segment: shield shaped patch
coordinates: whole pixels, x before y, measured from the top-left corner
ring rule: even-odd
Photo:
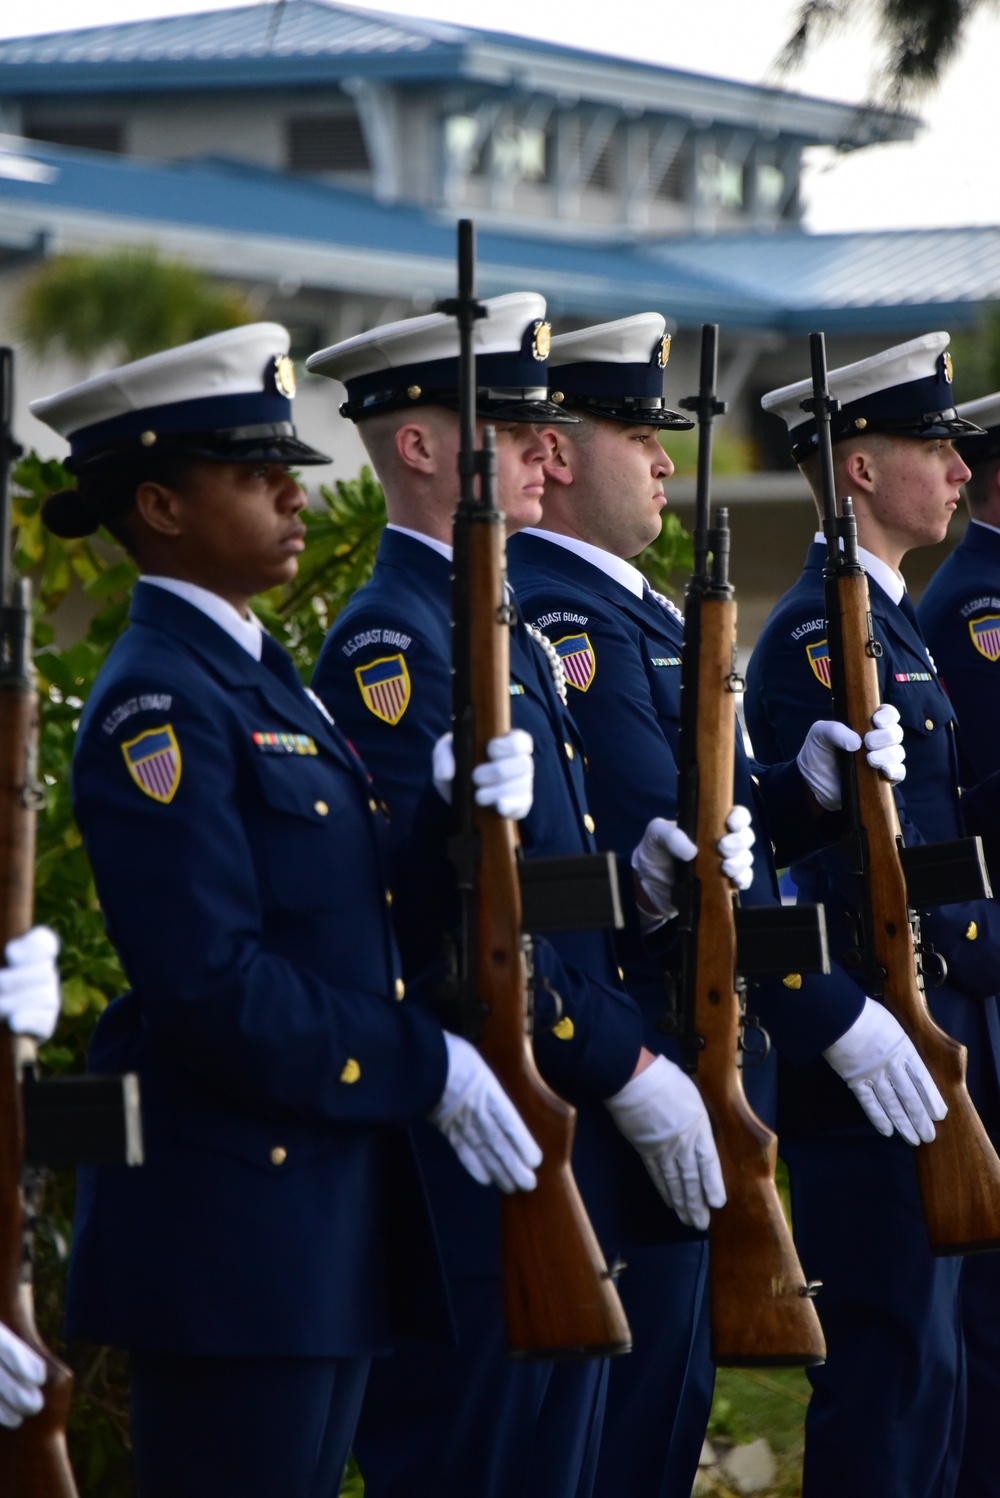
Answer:
[[[596,660],[592,645],[586,632],[565,637],[552,643],[561,660],[567,680],[572,686],[582,691],[587,691],[594,678],[596,669]]]
[[[994,663],[1000,660],[1000,615],[995,614],[985,616],[981,619],[969,621],[969,628],[972,641],[977,651],[987,659]]]
[[[146,796],[165,804],[171,802],[180,784],[182,766],[181,753],[172,726],[168,724],[161,727],[148,730],[135,738],[122,744],[122,752],[131,777]]]
[[[364,703],[374,715],[391,725],[398,723],[406,710],[411,697],[411,682],[405,660],[401,654],[380,658],[366,665],[354,669]]]
[[[831,688],[831,680],[828,641],[824,640],[806,647],[807,655],[812,671],[825,687]]]

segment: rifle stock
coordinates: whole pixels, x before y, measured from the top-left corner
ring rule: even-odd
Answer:
[[[7,1498],[78,1498],[66,1448],[65,1431],[72,1389],[71,1371],[43,1344],[35,1323],[31,1278],[30,1243],[32,1204],[27,1201],[23,1168],[24,1136],[21,1088],[23,1068],[34,1060],[34,1044],[0,1024],[0,1319],[46,1361],[47,1372],[43,1409],[16,1429],[0,1427],[0,1492]],[[0,955],[9,940],[27,931],[32,925],[36,807],[39,800],[35,772],[38,726],[38,702],[30,663],[28,585],[21,582],[18,598],[12,600],[8,593],[9,461],[20,452],[11,435],[12,353],[0,349],[0,572],[0,607],[2,611],[0,678]]]
[[[862,905],[861,933],[868,992],[885,1004],[909,1036],[948,1105],[948,1116],[936,1126],[936,1139],[915,1149],[915,1159],[925,1222],[932,1252],[943,1256],[1000,1248],[1000,1162],[965,1085],[967,1049],[938,1026],[928,1008],[921,965],[919,916],[909,905],[901,858],[902,834],[892,787],[867,761],[863,748],[842,758],[846,804],[854,826],[854,859]],[[814,393],[806,407],[815,413],[819,432],[830,555],[826,572],[826,598],[832,683],[837,714],[863,738],[881,698],[876,661],[881,649],[873,639],[867,575],[859,562],[851,501],[846,498],[838,520],[828,414],[836,407],[828,394],[823,334],[811,334]]]
[[[938,1255],[983,1251],[1000,1246],[1000,1163],[966,1087],[967,1049],[936,1024],[928,1008],[899,851],[902,834],[892,789],[859,751],[853,758],[859,820],[866,834],[868,898],[871,910],[871,936],[875,963],[884,973],[880,998],[901,1024],[930,1071],[948,1107],[948,1116],[936,1126],[936,1140],[916,1148],[915,1157],[924,1216],[932,1251]],[[863,738],[880,699],[876,660],[868,651],[870,616],[867,576],[845,576],[837,582],[844,669],[844,718]]]
[[[721,407],[714,397],[717,326],[703,327],[701,394],[685,404],[699,415],[699,513],[695,536],[695,570],[686,597],[681,730],[681,824],[700,848],[687,887],[683,968],[686,1013],[691,1015],[693,1072],[714,1129],[727,1196],[726,1206],[712,1211],[709,1230],[712,1358],[719,1365],[814,1366],[825,1359],[825,1341],[775,1186],[776,1138],[752,1110],[745,1095],[739,1064],[744,988],[739,976],[734,888],[721,871],[717,850],[733,800],[735,750],[734,671],[736,604],[727,576],[728,532],[726,511],[720,511],[717,529],[708,532],[711,418]]]
[[[455,517],[453,599],[454,722],[456,773],[453,798],[456,831],[452,843],[464,908],[458,985],[466,1032],[475,1039],[544,1154],[535,1190],[501,1197],[502,1291],[509,1349],[512,1358],[600,1357],[630,1350],[629,1326],[570,1168],[576,1112],[543,1082],[531,1050],[528,996],[529,939],[522,934],[516,829],[511,821],[474,804],[471,770],[485,759],[487,740],[510,731],[509,608],[504,595],[504,521],[494,502],[493,430],[486,429],[483,451],[475,452],[475,385],[471,326],[479,311],[474,295],[472,223],[459,223],[459,297],[442,308],[458,315],[462,338],[461,410],[463,439],[459,463],[463,494]]]

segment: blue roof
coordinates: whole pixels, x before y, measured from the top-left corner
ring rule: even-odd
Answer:
[[[419,288],[432,297],[450,292],[454,275],[454,228],[452,220],[413,205],[380,203],[365,194],[222,159],[163,164],[0,137],[0,247],[27,248],[33,244],[156,243],[219,274],[278,279],[285,273],[317,287],[400,296]],[[677,238],[644,243],[575,243],[549,237],[484,230],[479,235],[479,285],[486,296],[527,286],[546,294],[553,315],[588,320],[657,308],[679,325],[718,321],[733,328],[798,332],[818,327],[841,332],[908,332],[946,321],[951,328],[973,325],[983,304],[1000,298],[1000,227],[812,236],[796,229],[772,234]]]
[[[463,78],[502,88],[615,99],[668,113],[748,121],[811,140],[858,146],[877,140],[911,138],[918,121],[897,113],[818,99],[784,90],[717,78],[522,37],[425,20],[357,10],[325,0],[285,0],[282,5],[257,3],[236,9],[102,26],[0,42],[0,95],[265,87],[334,83],[345,75],[440,83]]]

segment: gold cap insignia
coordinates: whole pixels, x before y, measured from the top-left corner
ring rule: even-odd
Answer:
[[[671,347],[671,335],[665,334],[660,342],[656,355],[656,361],[659,368],[664,369],[668,363]]]
[[[274,361],[274,376],[275,384],[279,392],[290,399],[294,397],[296,392],[296,379],[293,361],[286,355],[277,355]]]
[[[949,383],[953,382],[953,359],[949,352],[943,353],[943,370],[945,378]]]
[[[550,352],[552,331],[551,324],[545,321],[537,321],[534,325],[533,333],[532,350],[534,358],[540,362],[547,361]]]

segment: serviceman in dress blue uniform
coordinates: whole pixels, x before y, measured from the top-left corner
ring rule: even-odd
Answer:
[[[977,782],[1000,768],[1000,392],[957,407],[959,416],[984,428],[983,435],[959,439],[958,448],[971,472],[964,488],[970,522],[962,539],[932,578],[917,609],[918,619],[946,689],[959,717],[968,781]]]
[[[446,849],[447,815],[424,767],[431,748],[446,761],[450,710],[450,575],[452,519],[458,493],[458,333],[453,319],[434,314],[383,327],[311,357],[308,366],[347,385],[346,415],[355,420],[385,489],[388,518],[373,577],[338,618],[318,661],[314,687],[363,754],[391,809],[404,972],[440,967],[443,932],[455,919]],[[370,1498],[501,1498],[534,1491],[552,1498],[585,1498],[591,1489],[604,1370],[600,1363],[512,1365],[506,1357],[498,1280],[496,1204],[473,1199],[426,1129],[418,1140],[458,1312],[459,1347],[438,1353],[415,1340],[372,1378],[355,1446]],[[564,999],[558,1023],[540,996],[534,1048],[544,1075],[578,1110],[574,1169],[609,1263],[616,1260],[630,1201],[655,1194],[649,1176],[685,1220],[702,1225],[722,1192],[714,1143],[698,1093],[679,1068],[643,1047],[641,1014],[621,987],[611,935],[591,930],[536,944],[537,967]],[[497,428],[498,500],[510,531],[539,520],[544,448],[533,425],[568,419],[547,400],[545,358],[550,337],[541,296],[515,294],[487,301],[488,317],[476,323],[478,414]],[[520,830],[527,857],[587,853],[598,846],[583,786],[584,746],[564,704],[564,672],[552,648],[517,619],[510,636],[512,722],[534,740],[535,801]],[[669,900],[671,857],[654,830],[646,844],[649,919],[663,919],[657,901]],[[735,878],[747,878],[750,851],[740,830],[722,852]]]
[[[964,536],[932,578],[917,608],[918,621],[960,724],[965,784],[979,782],[1000,770],[1000,463],[1000,393],[957,406],[958,416],[982,426],[984,434],[958,438],[956,445],[972,474],[964,486],[970,521]],[[993,1498],[997,1487],[995,1421],[1000,1399],[1000,1257],[994,1254],[971,1257],[963,1267],[961,1287],[967,1382],[967,1417],[958,1490],[963,1498]],[[987,836],[985,843],[995,890],[1000,886],[1000,842]]]
[[[30,1035],[37,1041],[47,1040],[54,1031],[61,1007],[60,985],[55,960],[58,950],[58,939],[49,928],[38,926],[7,944],[5,951],[6,966],[0,967],[0,1019],[13,1033]],[[6,1326],[0,1323],[0,1427],[15,1428],[43,1407],[41,1388],[48,1376],[42,1359]]]
[[[51,497],[43,517],[58,535],[86,535],[103,522],[134,556],[142,574],[131,605],[131,627],[113,648],[82,715],[73,774],[74,804],[108,927],[133,989],[101,1016],[90,1057],[94,1069],[140,1073],[147,1156],[142,1170],[82,1172],[68,1303],[69,1334],[130,1349],[133,1439],[141,1498],[327,1498],[338,1491],[370,1361],[408,1327],[449,1335],[449,1319],[405,1125],[430,1116],[478,1181],[531,1189],[539,1153],[512,1106],[474,1049],[443,1030],[405,991],[391,920],[385,817],[361,760],[301,683],[291,661],[248,611],[250,597],[293,578],[304,543],[303,494],[288,467],[328,461],[297,438],[291,418],[294,377],[284,328],[260,323],[140,360],[35,404],[34,413],[69,439],[77,488]]]
[[[822,1279],[828,1363],[810,1373],[814,1391],[807,1418],[804,1494],[809,1498],[948,1498],[956,1489],[965,1413],[962,1334],[959,1306],[962,1259],[932,1257],[927,1246],[912,1154],[900,1139],[878,1139],[850,1099],[832,1089],[822,1067],[789,1078],[780,1122],[783,1153],[789,1165],[797,1240],[806,1274]],[[947,333],[931,333],[829,374],[830,391],[842,404],[831,420],[837,494],[853,496],[861,560],[868,574],[882,698],[897,708],[905,734],[907,777],[896,798],[907,843],[962,837],[993,811],[978,792],[960,799],[960,754],[953,710],[922,637],[899,567],[907,550],[942,540],[968,471],[952,440],[977,429],[954,409]],[[827,547],[818,532],[802,576],[769,617],[748,670],[747,717],[755,753],[767,763],[795,754],[813,721],[829,712],[829,666],[822,573]],[[931,1010],[941,1026],[969,1049],[969,1089],[988,1129],[997,1128],[1000,1031],[994,994],[1000,986],[1000,909],[984,899],[922,913],[924,939],[947,961],[947,979],[928,991]],[[792,869],[801,897],[825,903],[833,957],[850,948],[850,884],[837,853],[829,852]],[[815,424],[799,404],[812,394],[809,380],[765,395],[762,405],[786,420],[794,456],[822,507]]]
[[[683,616],[628,561],[657,538],[672,462],[658,439],[692,423],[666,406],[662,390],[670,343],[662,315],[647,313],[555,337],[550,354],[551,397],[582,420],[578,426],[541,429],[549,447],[541,528],[526,528],[509,542],[511,578],[528,621],[549,632],[568,675],[570,705],[587,745],[589,801],[600,826],[615,852],[628,854],[653,816],[676,818]],[[619,1287],[634,1330],[634,1354],[612,1364],[596,1492],[602,1498],[667,1498],[691,1492],[711,1405],[715,1371],[709,1357],[706,1242],[649,1195],[635,1215],[622,1253],[630,1266]],[[835,1069],[843,1054],[868,1052],[873,1074],[902,1045],[906,1063],[930,1078],[894,1020],[884,1041],[870,1033],[869,1002],[839,969],[831,978],[794,974],[752,988],[749,1003],[788,1055],[800,1064],[824,1053]],[[622,933],[618,947],[627,986],[643,1010],[645,1043],[652,1051],[672,1053],[658,1026],[664,1007],[664,955],[652,953],[635,927]],[[757,848],[753,884],[740,896],[746,904],[778,902],[769,823],[737,731],[734,801],[752,809]],[[795,765],[760,777],[798,841],[816,822],[807,784]],[[747,1093],[759,1115],[773,1122],[774,1067],[759,1056],[743,1069]],[[833,784],[836,764],[818,746],[840,724],[814,726],[806,768],[823,765],[814,790],[824,796]],[[898,728],[870,734],[870,759],[901,775]],[[910,1138],[933,1137],[933,1124],[919,1095],[911,1092],[900,1123]],[[865,1090],[882,1127],[892,1129],[870,1088]]]

